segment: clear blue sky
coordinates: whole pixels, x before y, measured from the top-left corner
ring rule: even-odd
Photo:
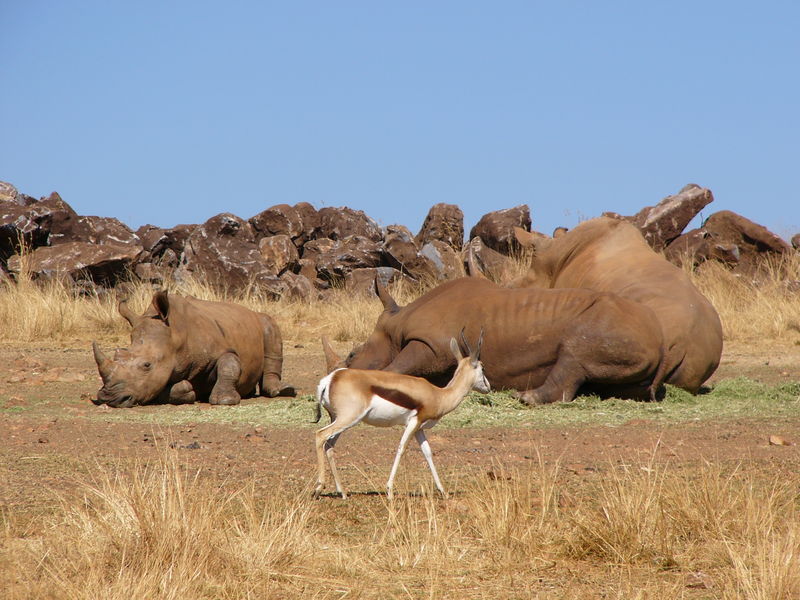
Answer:
[[[610,210],[629,215],[692,182],[711,188],[717,200],[703,214],[730,208],[786,237],[800,229],[800,2],[577,2],[366,2],[154,2],[3,0],[0,4],[0,179],[37,198],[55,190],[81,214],[116,216],[132,226],[201,222],[224,210],[246,218],[274,204],[307,201],[316,206],[347,206],[363,210],[383,225],[402,223],[416,231],[433,203],[458,203],[470,228],[484,212],[527,203],[536,229],[546,232]]]

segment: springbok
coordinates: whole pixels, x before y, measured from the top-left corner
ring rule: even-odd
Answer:
[[[473,389],[483,393],[490,392],[490,386],[484,375],[480,357],[483,335],[482,331],[475,350],[469,348],[462,331],[462,338],[469,354],[464,358],[456,340],[451,337],[450,348],[459,363],[451,380],[443,389],[422,378],[385,371],[339,368],[322,378],[317,389],[318,404],[315,423],[320,420],[322,406],[329,412],[332,423],[318,430],[315,435],[319,471],[317,485],[313,495],[319,496],[326,483],[325,456],[329,464],[337,490],[344,500],[347,496],[339,480],[334,457],[334,447],[341,433],[361,422],[380,427],[399,425],[405,426],[386,486],[389,499],[393,498],[393,483],[400,461],[411,435],[415,436],[432,474],[436,487],[443,496],[447,497],[434,464],[431,449],[423,430],[433,426],[445,415],[457,408],[468,392]]]

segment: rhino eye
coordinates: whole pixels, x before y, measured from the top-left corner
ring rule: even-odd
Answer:
[[[152,366],[153,365],[149,362],[145,362],[141,365],[144,370],[150,370]]]

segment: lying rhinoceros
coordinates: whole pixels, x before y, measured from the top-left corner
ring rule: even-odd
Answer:
[[[155,401],[174,403],[188,403],[199,401],[229,405],[238,404],[242,396],[253,395],[258,384],[261,395],[273,397],[281,393],[291,393],[291,388],[281,389],[282,341],[280,332],[273,318],[232,303],[214,302],[173,295],[163,291],[155,294],[150,307],[141,315],[134,314],[123,300],[119,305],[119,312],[132,326],[130,348],[117,350],[113,359],[106,357],[97,344],[93,342],[94,355],[103,384],[94,403],[118,407],[129,407]]]
[[[663,379],[663,337],[653,311],[645,306],[615,295],[582,289],[505,289],[487,280],[468,277],[445,282],[401,308],[377,281],[376,290],[384,306],[373,332],[364,344],[354,349],[344,362],[340,361],[328,345],[324,345],[328,370],[341,366],[362,369],[378,369],[423,377],[440,385],[451,377],[456,363],[447,344],[465,328],[467,337],[476,338],[483,327],[486,331],[481,358],[486,376],[493,389],[519,389],[523,402],[535,404],[572,400],[583,384],[601,393],[653,399]]]

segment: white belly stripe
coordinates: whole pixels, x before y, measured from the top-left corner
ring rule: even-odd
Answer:
[[[393,403],[377,395],[373,395],[363,421],[368,424],[381,427],[397,425],[406,425],[409,419],[417,413],[415,409],[408,409]]]

